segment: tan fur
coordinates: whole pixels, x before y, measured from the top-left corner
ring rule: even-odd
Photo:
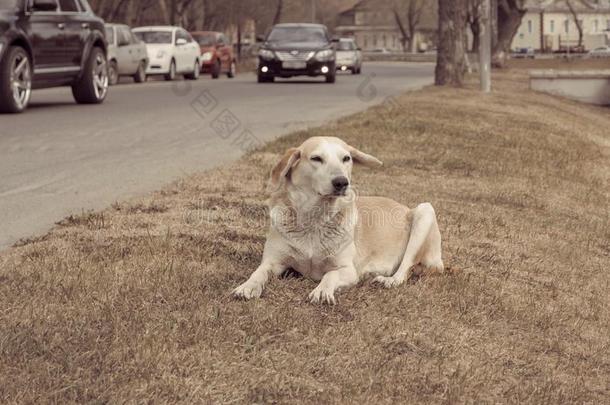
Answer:
[[[316,137],[309,139],[297,148],[290,148],[271,171],[269,186],[271,193],[269,201],[271,224],[264,250],[262,263],[246,282],[233,291],[236,296],[248,299],[260,296],[270,274],[278,275],[290,268],[321,283],[309,294],[312,302],[335,303],[334,291],[354,285],[366,274],[376,274],[374,281],[388,287],[397,286],[409,278],[412,267],[419,263],[442,272],[441,241],[434,211],[430,204],[424,202],[412,210],[390,199],[379,197],[357,197],[351,187],[339,192],[332,181],[340,177],[348,179],[350,184],[353,163],[372,167],[381,166],[382,162],[334,137]]]

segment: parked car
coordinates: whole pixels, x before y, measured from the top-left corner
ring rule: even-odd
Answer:
[[[147,27],[139,27],[131,30],[138,39],[146,44],[149,62],[146,71],[146,75],[163,75],[166,80],[174,80],[177,75],[182,74],[186,79],[195,80],[199,78],[200,72],[200,50],[199,46],[188,32],[181,27],[165,26],[151,26]]]
[[[103,102],[107,94],[108,86],[106,47],[103,21],[94,14],[86,0],[0,0],[0,112],[17,113],[24,111],[29,103],[32,89],[62,86],[71,86],[73,95],[77,102],[91,104]]]
[[[369,51],[371,53],[376,53],[387,54],[391,53],[388,49],[384,48],[376,48]]]
[[[535,52],[533,48],[529,47],[525,47],[521,48],[518,48],[514,50],[512,57],[515,58],[520,59],[527,58],[534,59],[535,57]]]
[[[335,51],[332,46],[332,42],[326,26],[318,24],[292,24],[276,24],[265,39],[259,51],[258,83],[273,82],[276,76],[286,78],[297,76],[324,76],[327,83],[334,83],[336,79]]]
[[[362,58],[362,54],[361,50],[357,45],[354,39],[348,38],[340,38],[336,45],[336,66],[337,70],[345,71],[350,70],[354,74],[361,74]]]
[[[138,83],[146,82],[146,71],[148,64],[148,57],[146,45],[135,36],[127,25],[117,24],[106,24],[106,38],[108,45],[108,69],[109,85],[117,84],[120,76],[131,76]]]
[[[589,51],[588,56],[591,57],[595,58],[604,57],[610,57],[610,46],[601,46]]]
[[[560,45],[558,49],[552,52],[555,54],[563,54],[567,53],[574,54],[581,54],[586,53],[586,49],[585,49],[584,45]]]
[[[210,73],[213,79],[218,78],[221,73],[226,73],[228,78],[233,78],[236,73],[236,61],[232,46],[224,34],[220,32],[205,31],[191,32],[191,34],[195,41],[199,44],[201,52],[201,71],[204,73]]]

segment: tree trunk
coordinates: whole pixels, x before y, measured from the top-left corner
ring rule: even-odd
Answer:
[[[414,38],[409,36],[400,16],[400,15],[397,9],[394,9],[393,12],[396,24],[400,31],[401,36],[401,40],[403,52],[408,52],[410,45]],[[409,44],[409,47],[407,47],[407,44]]]
[[[522,18],[525,14],[527,10],[514,6],[507,6],[507,1],[502,2],[501,0],[498,6],[498,28],[497,41],[492,54],[492,66],[499,68],[503,68],[506,66],[506,62],[513,39],[521,24]]]
[[[473,20],[469,23],[469,24],[473,38],[472,46],[471,48],[471,52],[476,53],[478,53],[479,49],[480,39],[480,23],[478,18]]]
[[[130,26],[134,26],[135,17],[136,13],[136,2],[134,1],[130,1],[127,6],[127,9],[125,17],[125,23]]]
[[[579,38],[578,41],[578,48],[582,47],[583,41],[583,28],[578,18],[577,12],[576,11],[571,2],[571,1],[567,0],[566,3],[571,13],[577,28]],[[569,46],[569,41],[568,43],[568,48]]]
[[[416,34],[413,34],[410,38],[409,44],[410,52],[412,53],[416,53],[417,51],[417,39]]]
[[[242,23],[238,21],[237,26],[237,59],[241,61],[242,45]]]
[[[177,4],[177,0],[170,0],[170,25],[172,25],[172,26],[176,24]]]
[[[169,24],[170,23],[169,18],[166,1],[164,0],[158,0],[161,11],[162,16],[165,24]]]
[[[438,14],[439,18],[437,62],[435,72],[435,85],[451,85],[458,86],[462,85],[464,76],[466,69],[466,50],[467,46],[466,39],[466,0],[439,0],[439,5]]]
[[[273,25],[279,24],[281,20],[283,7],[283,0],[278,0],[278,1],[275,14],[273,20]]]

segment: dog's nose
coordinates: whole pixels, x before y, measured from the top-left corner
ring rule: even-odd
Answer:
[[[338,177],[337,177],[332,180],[332,184],[335,190],[335,191],[340,192],[345,191],[349,185],[349,180],[344,176],[340,176]]]

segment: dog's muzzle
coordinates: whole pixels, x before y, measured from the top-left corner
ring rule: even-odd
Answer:
[[[334,190],[333,194],[339,196],[344,196],[349,186],[349,180],[344,176],[337,176],[339,177],[335,177],[332,181],[333,188]]]

